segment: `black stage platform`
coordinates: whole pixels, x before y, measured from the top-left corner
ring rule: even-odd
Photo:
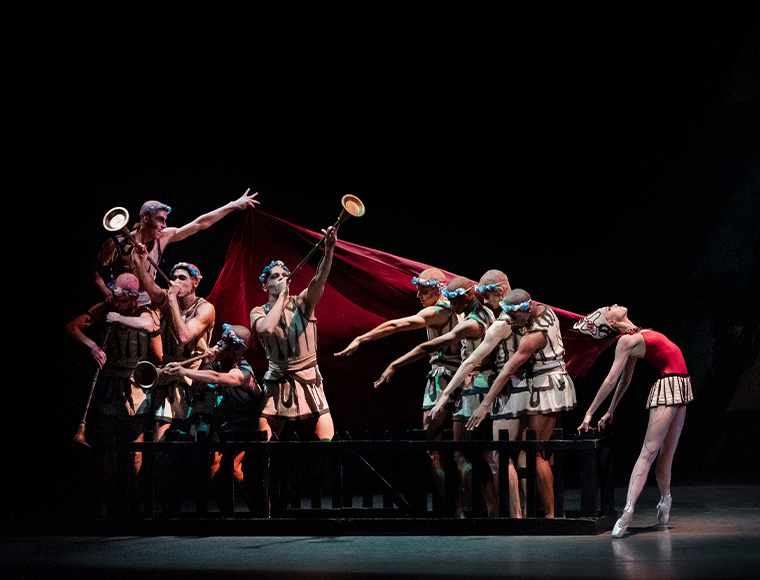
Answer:
[[[439,580],[451,578],[589,579],[604,578],[675,578],[704,579],[757,577],[760,565],[760,485],[674,486],[672,519],[667,527],[656,525],[655,508],[659,495],[655,486],[644,489],[627,537],[614,541],[609,532],[593,535],[532,536],[489,535],[443,536],[392,535],[374,536],[301,536],[295,531],[285,536],[106,536],[4,535],[0,552],[5,578],[140,578],[183,578],[189,580],[204,578],[320,579],[429,578]],[[615,489],[616,509],[621,511],[626,489]]]

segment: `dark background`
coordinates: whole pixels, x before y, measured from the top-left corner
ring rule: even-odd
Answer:
[[[12,255],[20,259],[22,278],[5,277],[22,299],[11,304],[24,357],[6,355],[30,374],[12,382],[19,425],[12,427],[11,446],[39,458],[18,470],[34,482],[76,427],[92,369],[86,356],[61,333],[62,326],[100,298],[86,280],[87,271],[106,234],[100,223],[107,209],[125,205],[134,217],[143,201],[156,198],[172,206],[170,225],[180,226],[250,190],[260,192],[261,210],[315,231],[335,221],[343,194],[357,194],[367,206],[366,216],[343,227],[341,238],[475,278],[496,267],[539,300],[580,314],[614,302],[628,306],[633,322],[665,332],[682,347],[693,377],[696,401],[691,405],[675,467],[682,481],[751,480],[757,476],[758,413],[758,232],[760,177],[760,75],[758,14],[752,2],[680,2],[612,8],[571,4],[445,9],[434,3],[409,2],[396,5],[189,11],[118,9],[83,11],[59,8],[9,14],[7,143],[10,147]],[[232,214],[205,232],[168,248],[166,263],[193,260],[205,275],[198,294],[211,291],[240,214]],[[643,403],[648,378],[643,370],[616,415],[620,444],[618,467],[624,483],[640,446],[646,421]],[[578,381],[579,410],[567,415],[565,429],[572,432],[609,366],[604,356],[586,378]],[[389,426],[408,427],[407,415],[416,419],[420,393],[398,386],[399,400],[412,411],[389,412]],[[339,431],[356,417],[335,417]]]

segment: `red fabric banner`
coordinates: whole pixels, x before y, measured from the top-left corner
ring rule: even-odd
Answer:
[[[452,279],[456,274],[434,265],[424,264],[338,239],[333,264],[324,295],[316,308],[319,335],[318,358],[328,400],[338,431],[420,425],[422,395],[428,366],[424,360],[398,370],[391,383],[375,389],[373,383],[392,360],[426,339],[425,330],[400,333],[362,345],[352,357],[335,357],[354,337],[371,329],[386,320],[413,314],[422,308],[410,279],[429,267],[437,267]],[[250,309],[266,303],[267,296],[258,278],[264,267],[274,260],[282,260],[290,269],[294,268],[322,237],[321,233],[311,231],[260,211],[247,211],[234,232],[220,275],[207,298],[216,307],[216,334],[220,333],[223,322],[248,326]],[[600,341],[574,331],[571,325],[582,316],[552,306],[559,318],[566,351],[567,368],[571,376],[584,376],[597,357],[612,341]],[[321,255],[321,250],[295,275],[291,285],[291,293],[300,292],[313,276]],[[260,378],[268,363],[255,338],[251,350],[246,356]]]

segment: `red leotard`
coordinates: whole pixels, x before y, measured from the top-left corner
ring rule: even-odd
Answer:
[[[661,333],[650,330],[641,332],[645,342],[645,353],[643,358],[653,364],[658,371],[660,377],[677,374],[678,375],[687,375],[688,372],[684,358],[681,351],[678,346]]]

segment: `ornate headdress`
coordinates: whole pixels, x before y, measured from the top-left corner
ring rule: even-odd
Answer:
[[[608,336],[617,334],[619,332],[613,328],[606,319],[601,309],[597,309],[591,313],[574,323],[573,328],[584,334],[591,336],[597,339],[602,339]]]

